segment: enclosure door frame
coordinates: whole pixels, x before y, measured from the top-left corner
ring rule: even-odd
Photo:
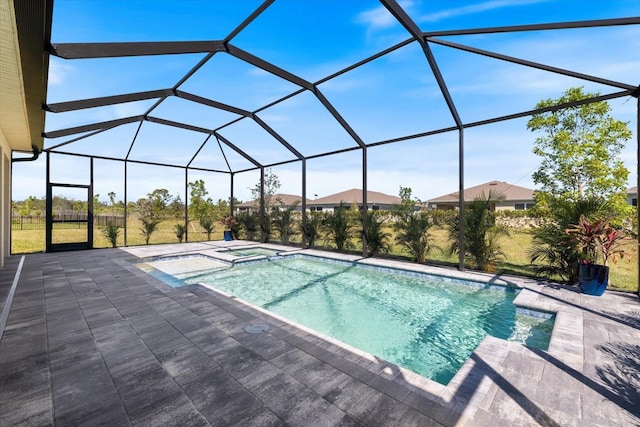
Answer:
[[[93,249],[93,227],[94,223],[93,210],[93,158],[90,159],[90,170],[89,185],[62,183],[52,183],[50,180],[50,153],[47,151],[46,174],[46,221],[45,252]],[[83,219],[55,219],[53,215],[53,191],[54,187],[68,188],[85,189],[87,193],[87,204],[86,217]],[[53,231],[54,224],[64,222],[81,224],[86,223],[87,231],[86,241],[63,243],[53,243]]]
[[[65,184],[59,183],[49,183],[47,187],[46,216],[46,252],[54,252],[72,250],[84,250],[93,248],[93,209],[92,204],[93,194],[92,185]],[[72,219],[66,218],[58,219],[54,218],[52,206],[53,196],[53,188],[57,187],[85,189],[87,193],[87,209],[80,218]],[[80,225],[86,224],[87,233],[84,241],[61,243],[53,243],[54,223],[72,223]]]

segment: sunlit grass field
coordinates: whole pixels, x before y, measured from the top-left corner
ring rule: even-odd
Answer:
[[[495,271],[511,274],[531,276],[530,261],[527,254],[532,245],[532,235],[526,230],[510,229],[510,236],[499,241],[505,256],[495,264]],[[610,263],[610,289],[633,291],[638,290],[638,269],[637,265],[638,249],[637,240],[631,240],[626,247],[627,256],[616,263]],[[41,252],[45,251],[45,230],[12,230],[12,254]],[[431,231],[434,245],[440,247],[443,251],[433,250],[428,257],[428,263],[458,266],[458,255],[449,253],[448,233],[446,228],[436,228]],[[151,237],[149,244],[170,243],[178,243],[178,239],[173,229],[179,220],[162,221]],[[81,241],[86,238],[86,229],[78,229],[77,225],[68,224],[68,228],[54,231],[54,241],[64,242]],[[128,221],[127,240],[128,246],[144,245],[145,241],[139,220],[130,217]],[[196,221],[189,224],[188,237],[189,242],[207,241],[207,234],[201,230]],[[94,227],[94,248],[112,247],[110,243],[103,234],[103,227]],[[393,244],[389,255],[398,257],[409,258],[409,253],[400,246]],[[211,235],[211,240],[223,240],[223,226],[219,224]],[[319,247],[332,248],[333,244],[320,239],[315,243]],[[124,246],[124,230],[120,229],[117,246]],[[359,242],[355,238],[352,242],[355,248],[359,247]],[[300,242],[300,236],[290,239],[295,243]],[[274,237],[274,243],[278,240]]]

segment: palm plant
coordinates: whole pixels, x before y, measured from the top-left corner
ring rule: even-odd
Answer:
[[[207,240],[211,240],[211,235],[212,233],[215,229],[216,218],[210,213],[200,217],[199,220],[200,226],[204,229],[207,234]]]
[[[182,243],[186,230],[186,226],[182,223],[178,223],[174,226],[173,230],[180,243]]]
[[[148,245],[152,234],[157,230],[157,227],[160,222],[161,221],[153,218],[142,218],[141,221],[144,226],[140,229],[145,239],[145,244]]]
[[[259,218],[259,225],[261,232],[261,243],[269,242],[271,238],[272,227],[271,226],[271,218],[273,214],[265,211],[264,216]]]
[[[346,207],[342,201],[340,205],[332,214],[328,212],[323,216],[322,225],[326,235],[327,240],[332,240],[339,251],[343,251],[347,247],[352,247],[353,245],[350,240],[352,236],[352,231],[353,227]]]
[[[119,236],[120,232],[120,227],[112,222],[108,222],[106,226],[102,229],[103,234],[111,244],[113,248],[117,247],[117,240]]]
[[[391,233],[389,233],[386,227],[387,218],[386,218],[375,211],[367,211],[367,229],[365,233],[363,233],[363,240],[365,240],[367,244],[367,253],[369,257],[382,252],[388,253],[390,249],[389,239],[391,238]]]
[[[399,216],[394,225],[397,232],[396,237],[396,242],[405,247],[409,252],[415,261],[419,263],[424,263],[428,254],[433,250],[442,250],[439,247],[431,243],[431,236],[429,230],[434,224],[428,211],[417,212]]]
[[[281,243],[288,243],[291,237],[297,233],[294,227],[295,221],[294,217],[294,213],[297,203],[292,206],[288,208],[285,208],[274,211],[272,215],[272,224],[274,228],[278,231],[280,237]]]
[[[238,215],[238,222],[241,226],[244,234],[247,240],[252,240],[255,238],[255,234],[258,229],[259,223],[259,217],[256,213],[250,212],[246,212]]]
[[[540,276],[551,277],[555,276],[574,284],[578,278],[577,266],[583,256],[573,236],[565,231],[573,224],[578,224],[582,215],[588,218],[600,218],[605,216],[610,210],[607,202],[597,198],[587,198],[575,202],[551,199],[549,203],[551,216],[541,225],[533,228],[533,246],[528,253],[532,263],[543,262],[543,264],[532,265],[533,271]]]
[[[316,240],[320,234],[320,229],[322,222],[322,217],[320,213],[316,211],[310,213],[307,218],[306,224],[300,224],[300,229],[306,239],[306,243],[309,247],[314,246]]]
[[[504,236],[509,236],[508,228],[495,224],[495,214],[491,209],[491,204],[502,198],[490,192],[488,196],[482,195],[476,198],[465,211],[464,220],[464,234],[465,256],[474,268],[484,271],[495,271],[495,264],[498,258],[504,255],[499,244],[499,239]],[[449,238],[452,243],[450,249],[451,253],[457,253],[460,249],[459,244],[460,216],[452,220],[449,230]]]

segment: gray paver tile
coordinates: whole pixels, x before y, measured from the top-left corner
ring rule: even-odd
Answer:
[[[283,427],[287,425],[284,421],[279,418],[267,408],[262,407],[257,410],[244,414],[243,418],[242,418],[230,425],[240,427],[251,426],[274,427]]]
[[[112,425],[125,426],[130,425],[129,419],[127,414],[118,395],[114,393],[106,396],[102,396],[98,399],[92,399],[90,396],[77,407],[67,411],[57,411],[54,420],[56,425],[67,426],[83,426]]]
[[[204,374],[194,381],[184,385],[184,390],[199,410],[212,424],[227,425],[235,422],[242,418],[246,413],[257,411],[263,407],[262,403],[222,369],[214,369]]]
[[[48,425],[52,424],[52,417],[53,411],[50,391],[47,389],[41,389],[27,393],[20,394],[19,399],[2,399],[2,410],[0,410],[0,425],[5,426],[16,426],[23,425],[25,426]]]
[[[313,390],[320,395],[324,395],[340,385],[348,381],[350,377],[342,372],[327,364],[297,349],[293,349],[272,360],[274,364],[282,369],[287,373]]]

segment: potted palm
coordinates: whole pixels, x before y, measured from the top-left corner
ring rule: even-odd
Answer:
[[[623,246],[628,236],[625,230],[613,228],[610,223],[612,218],[606,218],[590,222],[585,216],[581,215],[578,224],[572,225],[565,231],[574,237],[576,246],[581,253],[582,259],[578,267],[578,276],[579,288],[584,293],[599,296],[603,294],[608,284],[609,269],[608,264],[609,259],[616,263],[618,255],[621,259],[625,254]]]

